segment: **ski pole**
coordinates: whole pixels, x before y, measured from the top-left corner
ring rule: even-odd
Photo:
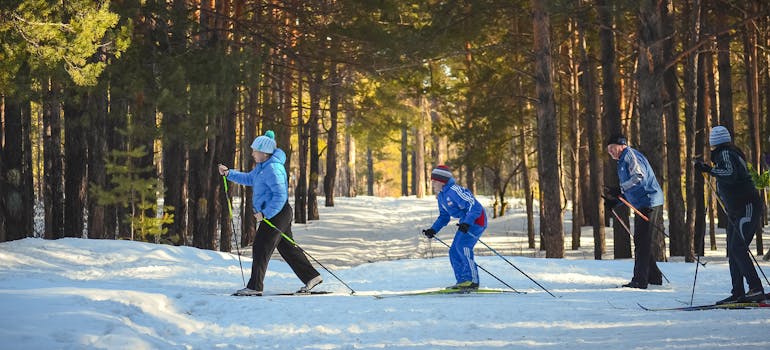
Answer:
[[[243,282],[245,287],[246,285],[245,278],[242,265],[241,258],[241,253],[239,248],[239,244],[235,236],[235,232],[233,218],[232,206],[230,201],[227,181],[226,176],[223,175],[224,189],[225,194],[228,206],[229,212],[230,221],[232,232],[233,241],[237,251],[239,264],[242,276]]]
[[[694,295],[695,288],[697,279],[700,262],[700,255],[697,255],[696,268],[693,283],[691,295],[690,306],[692,306],[693,305]]]
[[[624,198],[621,196],[616,197],[627,206],[634,211],[636,215],[638,215],[644,220],[650,223],[650,219],[630,203]],[[654,227],[658,229],[665,236],[670,238],[670,236],[666,233],[664,229],[659,226],[655,225]]]
[[[346,283],[330,270],[295,242],[292,238],[287,235],[266,218],[264,218],[261,220],[274,229],[279,232],[281,236],[301,251],[309,257],[325,270],[329,273],[351,291],[350,295],[351,294],[355,294],[355,290],[354,290]]]
[[[525,292],[521,292],[517,290],[484,268],[476,263],[474,262],[475,266],[481,269],[488,274],[509,288],[516,293],[521,294],[526,294]],[[446,243],[442,240],[435,236],[433,238],[440,242],[448,248],[451,249],[451,247]]]
[[[724,204],[719,196],[708,178],[705,178],[706,174],[705,173],[701,173],[704,177],[705,182],[707,183],[710,189],[714,194],[720,207],[729,221],[730,225],[738,229],[734,224],[728,213]],[[749,247],[746,247],[749,253],[756,265],[759,271],[760,271],[768,285],[770,287],[770,282],[755,257],[753,253]]]
[[[553,297],[558,298],[556,296],[527,274],[507,259],[494,249],[481,240],[479,239],[478,241],[499,257],[501,258],[533,282]]]

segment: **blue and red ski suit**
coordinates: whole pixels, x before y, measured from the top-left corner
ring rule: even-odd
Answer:
[[[467,233],[457,230],[449,251],[450,262],[454,271],[457,283],[468,281],[479,284],[478,268],[474,260],[473,248],[487,227],[487,220],[484,208],[475,198],[469,190],[455,183],[454,179],[450,178],[440,192],[436,195],[438,203],[439,215],[431,228],[437,232],[447,225],[452,218],[459,218],[459,224],[467,223],[469,228]]]

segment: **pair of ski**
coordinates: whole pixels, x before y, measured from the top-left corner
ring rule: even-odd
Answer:
[[[234,293],[230,295],[233,296],[246,297],[253,296],[303,296],[322,295],[331,294],[334,292],[324,291],[319,291],[301,292],[300,291],[296,292],[274,293],[268,294],[244,294]]]
[[[422,291],[402,292],[404,293],[384,294],[374,295],[375,298],[380,299],[394,297],[423,296],[436,296],[445,295],[449,296],[460,295],[488,295],[512,293],[519,294],[525,294],[521,292],[511,290],[491,289],[478,288],[480,289],[447,288],[445,289]]]
[[[725,310],[748,309],[760,309],[765,308],[770,311],[770,300],[766,300],[759,302],[742,302],[718,304],[712,304],[689,306],[666,308],[652,308],[646,307],[640,304],[636,305],[647,311],[690,311],[713,310]]]
[[[490,289],[485,289],[445,289],[421,291],[414,291],[389,294],[383,294],[371,295],[378,299],[396,297],[419,296],[442,295],[478,295],[501,294],[509,293],[524,294],[523,292],[517,292],[512,290]],[[308,293],[304,292],[263,294],[260,296],[303,296],[324,295],[339,294],[334,292],[324,291],[312,291]],[[236,293],[232,296],[257,296],[255,295],[245,295]]]

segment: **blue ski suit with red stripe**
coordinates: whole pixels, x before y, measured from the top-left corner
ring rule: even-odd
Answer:
[[[478,268],[474,260],[473,248],[487,227],[487,220],[484,208],[475,198],[469,190],[455,183],[454,179],[450,178],[440,192],[436,195],[438,203],[439,215],[431,228],[437,232],[447,225],[452,218],[459,218],[459,224],[466,223],[470,226],[467,233],[457,230],[449,251],[450,262],[454,271],[457,283],[468,281],[479,284]]]

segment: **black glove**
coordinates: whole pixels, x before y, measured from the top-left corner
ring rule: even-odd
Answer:
[[[604,199],[605,213],[609,213],[616,207],[622,204],[620,200],[618,199],[620,196],[615,197],[611,198],[603,195],[602,198]]]
[[[426,238],[432,238],[436,235],[436,231],[434,229],[430,228],[422,231]]]
[[[712,166],[709,165],[704,163],[702,160],[696,160],[694,166],[695,170],[705,173],[709,173],[712,169]]]
[[[621,191],[619,187],[612,187],[606,186],[605,185],[604,190],[605,199],[610,198],[608,199],[613,199],[617,201],[617,197],[621,196]]]
[[[468,233],[469,227],[470,225],[466,223],[462,223],[458,224],[458,230],[464,233]]]

